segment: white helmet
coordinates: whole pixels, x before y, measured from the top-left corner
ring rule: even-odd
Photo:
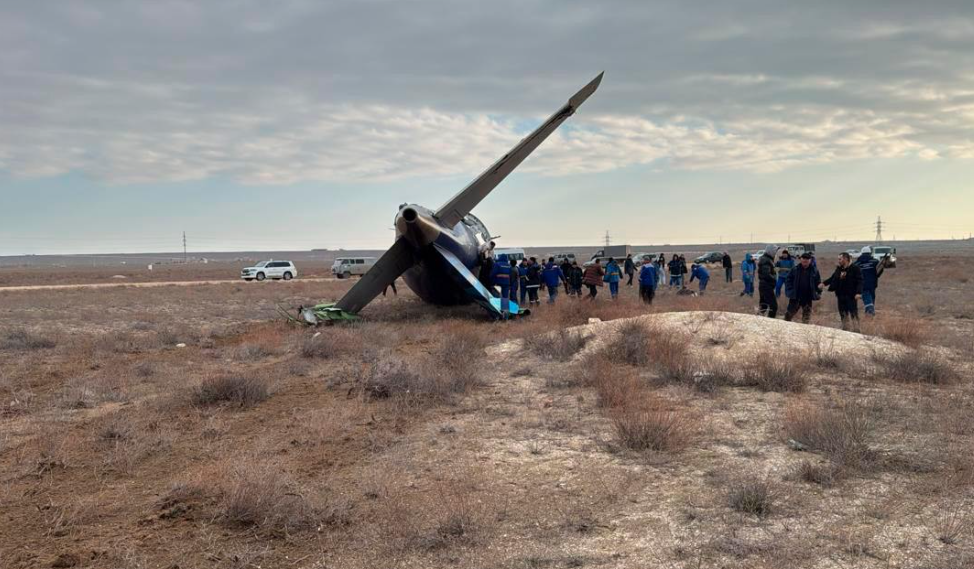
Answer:
[[[860,254],[871,254],[872,250],[870,246],[865,246],[861,248]]]

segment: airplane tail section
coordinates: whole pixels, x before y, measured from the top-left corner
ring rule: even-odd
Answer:
[[[517,145],[439,209],[434,215],[447,227],[452,227],[461,220],[523,161],[583,103],[598,87],[604,75],[603,71],[584,87],[572,96],[566,104],[529,135],[520,141]]]

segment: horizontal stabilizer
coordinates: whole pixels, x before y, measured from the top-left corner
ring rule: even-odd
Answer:
[[[533,132],[522,140],[510,151],[439,209],[435,215],[446,227],[452,227],[466,216],[478,204],[553,132],[597,89],[603,76],[604,71],[570,98],[568,102]]]
[[[355,315],[401,275],[415,264],[415,258],[411,246],[407,240],[400,238],[379,259],[371,269],[336,303],[334,307]]]
[[[486,310],[493,316],[499,318],[503,316],[501,305],[501,299],[494,296],[476,277],[453,253],[437,244],[434,245],[435,250],[442,256],[446,263],[450,274],[456,284],[462,287],[468,297]],[[514,301],[509,301],[509,314],[517,315],[520,309]]]

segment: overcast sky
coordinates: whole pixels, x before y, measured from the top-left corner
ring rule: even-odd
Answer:
[[[0,1],[0,254],[176,250],[186,230],[191,250],[386,246],[392,238],[391,219],[401,201],[438,207],[603,69],[607,73],[598,92],[475,211],[505,245],[596,244],[609,229],[615,242],[654,243],[806,239],[869,239],[877,214],[889,222],[886,237],[966,237],[974,221],[974,1],[800,1],[638,2],[367,0],[336,2],[305,0]]]

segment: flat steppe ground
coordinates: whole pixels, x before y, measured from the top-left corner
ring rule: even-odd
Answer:
[[[880,281],[877,318],[862,321],[862,335],[839,331],[833,296],[825,295],[808,326],[756,317],[756,299],[741,297],[738,271],[729,285],[715,268],[706,296],[689,298],[663,288],[650,308],[628,286],[614,303],[603,289],[594,303],[561,296],[554,306],[542,305],[529,317],[509,323],[489,322],[477,307],[433,308],[420,303],[400,281],[399,295],[376,299],[355,325],[313,329],[287,324],[277,310],[337,298],[351,283],[346,281],[238,282],[172,287],[0,291],[0,567],[212,568],[439,567],[907,568],[952,569],[974,566],[974,299],[973,254],[905,255]],[[187,279],[188,267],[166,268],[150,277],[117,269],[2,269],[0,285],[234,278],[238,265],[210,264]]]

